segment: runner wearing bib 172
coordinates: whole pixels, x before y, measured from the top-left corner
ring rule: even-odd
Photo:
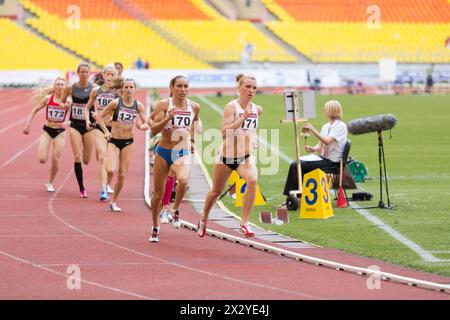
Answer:
[[[23,134],[29,134],[31,123],[36,113],[45,107],[46,107],[46,122],[43,127],[43,133],[42,133],[39,141],[38,158],[40,163],[45,163],[48,158],[49,148],[51,144],[53,148],[52,163],[50,169],[49,179],[46,185],[48,192],[55,192],[53,181],[57,173],[59,166],[59,162],[65,142],[64,123],[67,113],[70,107],[70,101],[63,103],[62,98],[66,85],[66,80],[62,78],[57,78],[54,83],[53,87],[40,91],[34,95],[33,100],[38,104],[31,112],[27,120],[26,126],[23,130]]]

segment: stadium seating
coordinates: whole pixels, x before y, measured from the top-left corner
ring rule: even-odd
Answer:
[[[246,44],[250,42],[254,45],[253,61],[289,62],[295,62],[296,58],[289,54],[271,39],[255,28],[249,21],[229,21],[216,13],[199,0],[150,1],[142,0],[125,0],[126,3],[143,12],[145,17],[151,19],[182,47],[187,48],[205,61],[214,62],[237,62],[241,60],[241,54]]]
[[[450,51],[443,46],[449,30],[449,24],[429,24],[383,23],[380,29],[369,29],[365,23],[345,23],[295,22],[267,22],[268,27],[281,38],[315,62],[376,62],[381,58],[394,58],[401,62],[413,63],[426,62],[450,62]]]
[[[150,1],[138,0],[122,0],[120,8],[111,1],[65,0],[56,3],[50,0],[23,0],[24,5],[38,16],[38,19],[28,19],[27,23],[37,30],[63,46],[100,65],[110,62],[112,57],[125,63],[125,67],[130,67],[138,57],[149,61],[152,68],[209,68],[211,62],[238,62],[247,43],[251,42],[254,48],[253,61],[288,62],[295,62],[296,58],[288,53],[274,41],[255,28],[249,21],[228,21],[199,0]],[[66,10],[69,4],[79,5],[81,12],[81,29],[68,30],[64,26],[67,16]],[[131,16],[125,12],[125,8],[154,22],[149,26],[127,18]],[[123,41],[124,46],[131,49],[120,48],[113,52],[98,48],[105,48],[119,41]]]
[[[37,19],[32,18],[27,20],[28,24],[40,32],[44,34],[62,46],[72,50],[94,62],[99,66],[103,66],[114,61],[121,61],[125,68],[130,68],[139,56],[144,61],[149,61],[151,68],[179,68],[183,69],[190,68],[205,69],[211,66],[189,55],[164,39],[158,34],[138,21],[132,20],[92,19],[83,19],[79,28],[67,28],[66,21],[55,16],[48,16]]]
[[[80,10],[82,20],[83,19],[102,18],[102,17],[114,19],[130,19],[129,15],[114,4],[114,2],[110,0],[56,0],[32,0],[28,1],[21,1],[26,3],[29,2],[36,7],[49,13],[49,14],[56,15],[61,18],[68,18],[72,13],[67,11],[70,6],[77,6]]]
[[[379,0],[375,1],[371,0],[344,1],[340,0],[271,0],[275,2],[297,21],[318,21],[329,22],[333,21],[346,22],[365,22],[368,16],[367,12],[369,7],[375,5],[380,9],[381,17],[383,22],[430,23],[435,23],[450,22],[450,7],[446,0],[429,0],[425,1],[419,0]]]
[[[130,68],[139,57],[144,61],[148,61],[151,68],[196,68],[201,69],[210,68],[211,66],[181,50],[166,40],[160,35],[140,22],[131,19],[129,15],[109,0],[96,1],[82,0],[72,1],[64,0],[57,4],[53,1],[47,0],[22,0],[23,6],[39,17],[26,19],[27,24],[60,45],[75,52],[81,56],[93,62],[99,66],[103,66],[114,61],[121,61],[125,68]],[[80,6],[81,13],[80,28],[68,28],[68,15],[64,10],[69,4],[75,4]],[[86,17],[85,12],[90,12]],[[49,10],[52,14],[43,9]]]
[[[271,39],[266,36],[254,27],[250,22],[244,21],[207,20],[191,21],[184,21],[174,20],[168,21],[158,20],[157,23],[169,32],[181,42],[183,41],[194,50],[206,61],[223,62],[238,62],[241,58],[241,54],[247,43],[251,43],[255,49],[252,58],[253,61],[289,62],[295,62],[296,58],[288,53]]]
[[[60,69],[64,70],[70,68],[78,64],[80,60],[46,41],[38,37],[32,33],[20,27],[13,21],[8,19],[0,18],[0,42],[2,45],[2,50],[0,50],[0,70],[11,70],[28,69],[32,70],[43,69]]]
[[[376,62],[383,57],[394,58],[398,61],[407,63],[450,62],[450,51],[445,48],[445,43],[450,33],[450,4],[444,0],[433,0],[424,2],[419,0],[383,0],[377,1],[380,11],[380,23],[378,27],[370,17],[374,14],[372,10],[367,11],[368,7],[373,4],[371,0],[363,0],[348,2],[335,0],[263,0],[268,9],[280,19],[280,21],[269,21],[265,25],[274,32],[277,36],[315,62]]]
[[[182,0],[160,1],[136,0],[124,0],[124,2],[135,7],[137,9],[141,11],[147,19],[170,19],[177,20],[175,19],[192,20],[200,20],[209,19],[210,17],[198,7],[193,4],[190,0]]]
[[[245,46],[250,42],[253,46],[252,62],[297,62],[296,58],[260,28],[250,22],[229,20],[220,15],[202,0],[173,0],[169,1],[139,0],[21,0],[22,5],[35,16],[26,20],[26,24],[58,45],[100,66],[120,59],[128,69],[139,57],[144,61],[148,61],[153,69],[171,68],[192,69],[212,68],[212,64],[241,61]],[[314,62],[377,62],[381,58],[395,58],[399,62],[411,63],[450,63],[450,50],[444,46],[450,36],[450,0],[377,0],[376,5],[380,8],[381,22],[377,27],[370,19],[372,12],[367,10],[373,0],[344,1],[340,0],[260,0],[278,20],[265,21],[265,26],[277,37]],[[24,51],[40,53],[48,51],[38,68],[58,68],[69,65],[73,66],[80,59],[59,49],[20,27],[13,28],[16,22],[10,22],[0,32],[4,40],[8,34],[18,34],[18,39],[33,38],[37,39],[20,41]],[[74,16],[72,11],[68,10],[73,4],[80,9],[80,28],[73,28],[68,24]],[[25,59],[14,58],[0,62],[10,68],[25,68]],[[140,22],[136,17],[146,20]]]

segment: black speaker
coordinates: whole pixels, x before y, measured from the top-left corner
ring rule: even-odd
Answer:
[[[352,201],[368,201],[372,199],[374,195],[368,192],[355,192],[357,193],[352,193]]]

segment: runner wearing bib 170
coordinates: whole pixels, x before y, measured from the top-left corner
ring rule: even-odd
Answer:
[[[202,237],[206,234],[206,224],[208,220],[209,212],[224,188],[230,174],[235,170],[245,180],[247,184],[243,199],[243,204],[240,231],[247,237],[253,237],[254,233],[249,226],[248,222],[255,197],[258,174],[255,162],[255,158],[252,154],[253,149],[256,145],[257,136],[256,131],[258,125],[259,117],[263,110],[261,106],[256,105],[251,102],[256,93],[256,78],[240,74],[237,78],[239,98],[228,103],[225,108],[221,128],[223,142],[213,168],[213,185],[211,190],[206,196],[203,215],[198,224],[197,231],[199,236]]]
[[[64,102],[67,97],[71,96],[72,102],[70,117],[70,137],[74,160],[74,169],[80,192],[80,198],[87,198],[87,192],[84,186],[83,179],[83,172],[81,163],[82,159],[84,164],[88,164],[92,153],[94,144],[93,139],[93,132],[86,129],[85,115],[84,115],[91,91],[93,87],[93,84],[89,82],[89,78],[90,68],[89,64],[81,63],[76,70],[79,77],[79,81],[66,89],[63,99]]]
[[[153,225],[149,242],[159,242],[159,215],[166,179],[171,168],[175,174],[178,182],[173,210],[172,224],[175,228],[179,228],[181,223],[178,209],[186,191],[190,170],[190,163],[188,155],[193,152],[194,140],[194,128],[193,123],[199,119],[200,106],[196,103],[187,99],[189,88],[188,80],[183,76],[176,76],[170,82],[169,88],[171,94],[171,98],[162,100],[157,103],[155,110],[149,118],[149,124],[151,128],[151,132],[153,136],[161,132],[161,137],[155,151],[156,155],[153,167],[153,174],[154,188],[151,201],[151,206]]]
[[[122,92],[123,96],[113,100],[96,116],[97,123],[104,132],[104,136],[108,141],[107,157],[106,168],[109,175],[119,169],[117,180],[109,207],[111,211],[118,212],[123,210],[117,206],[116,202],[123,186],[126,174],[131,164],[134,149],[133,138],[133,126],[136,124],[137,128],[144,131],[148,129],[146,121],[144,107],[141,102],[137,101],[134,97],[136,86],[134,79],[125,79],[123,83]],[[111,133],[107,130],[104,119],[111,115],[113,112]],[[137,117],[141,119],[141,124],[137,124]]]
[[[108,197],[107,193],[114,193],[110,185],[113,177],[113,173],[107,174],[106,167],[106,158],[108,141],[104,137],[104,133],[100,127],[100,126],[90,122],[91,118],[89,110],[93,107],[93,112],[92,116],[95,118],[97,113],[101,112],[110,102],[117,98],[114,86],[114,80],[117,75],[117,71],[114,65],[105,67],[102,76],[104,83],[101,87],[96,87],[91,91],[89,100],[86,106],[85,115],[86,128],[90,130],[94,127],[94,142],[96,151],[96,155],[98,163],[98,172],[101,189],[99,201],[106,201]],[[111,133],[111,116],[104,118],[106,127]]]
[[[62,103],[62,98],[66,85],[66,80],[62,78],[57,78],[54,83],[53,87],[43,90],[35,95],[34,94],[33,100],[39,104],[31,111],[25,127],[22,132],[29,135],[31,123],[36,113],[45,107],[46,107],[46,122],[43,127],[43,133],[42,133],[39,141],[38,158],[40,163],[45,163],[48,158],[48,153],[50,145],[52,144],[53,148],[52,162],[50,170],[49,179],[46,185],[48,192],[55,192],[53,181],[57,173],[59,166],[59,162],[65,142],[64,123],[67,112],[70,107],[70,100],[66,104]]]

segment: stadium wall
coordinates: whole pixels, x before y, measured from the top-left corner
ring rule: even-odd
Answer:
[[[11,18],[16,19],[19,14],[19,0],[0,0],[0,17],[7,18]]]

